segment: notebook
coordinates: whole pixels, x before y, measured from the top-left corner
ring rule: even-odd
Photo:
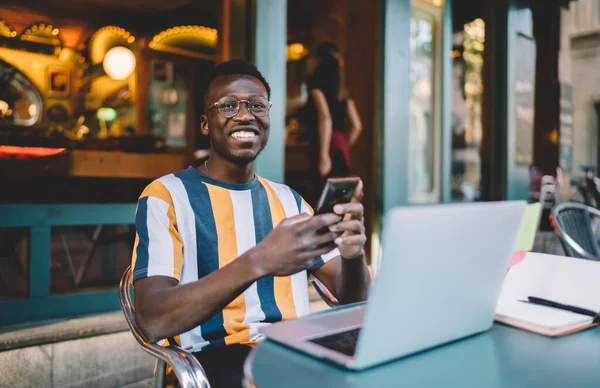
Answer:
[[[600,313],[600,262],[561,256],[529,252],[523,261],[511,267],[504,281],[495,313],[495,321],[536,333],[552,337],[564,335],[598,325],[597,316],[584,315],[581,311],[574,313],[572,308],[588,310],[592,314]],[[533,303],[538,301],[529,297],[561,304],[562,306],[550,306]]]

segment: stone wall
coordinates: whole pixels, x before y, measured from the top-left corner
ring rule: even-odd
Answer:
[[[13,330],[0,334],[2,349],[10,348],[0,352],[0,387],[120,387],[153,378],[154,358],[143,351],[129,331],[122,323],[116,323],[116,330],[105,330],[104,334],[96,332],[90,337],[91,326],[96,322],[115,322],[117,317],[124,323],[121,312],[87,318],[77,319],[31,328]]]

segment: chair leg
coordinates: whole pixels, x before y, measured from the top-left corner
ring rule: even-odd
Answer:
[[[165,386],[165,380],[166,364],[165,362],[161,360],[157,360],[156,371],[156,376],[155,374],[156,382],[155,386],[158,388],[164,388]]]

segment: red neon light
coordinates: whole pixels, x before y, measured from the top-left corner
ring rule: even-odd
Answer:
[[[9,146],[4,145],[0,145],[0,156],[10,156],[8,155],[19,157],[17,158],[35,156],[39,157],[55,155],[61,153],[67,149],[65,148],[55,148],[33,147]]]

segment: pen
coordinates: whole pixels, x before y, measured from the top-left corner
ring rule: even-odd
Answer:
[[[528,296],[526,301],[521,302],[529,303],[551,307],[569,311],[575,313],[590,316],[595,318],[598,317],[598,312],[583,308],[564,304],[552,301],[545,299],[532,296]]]

